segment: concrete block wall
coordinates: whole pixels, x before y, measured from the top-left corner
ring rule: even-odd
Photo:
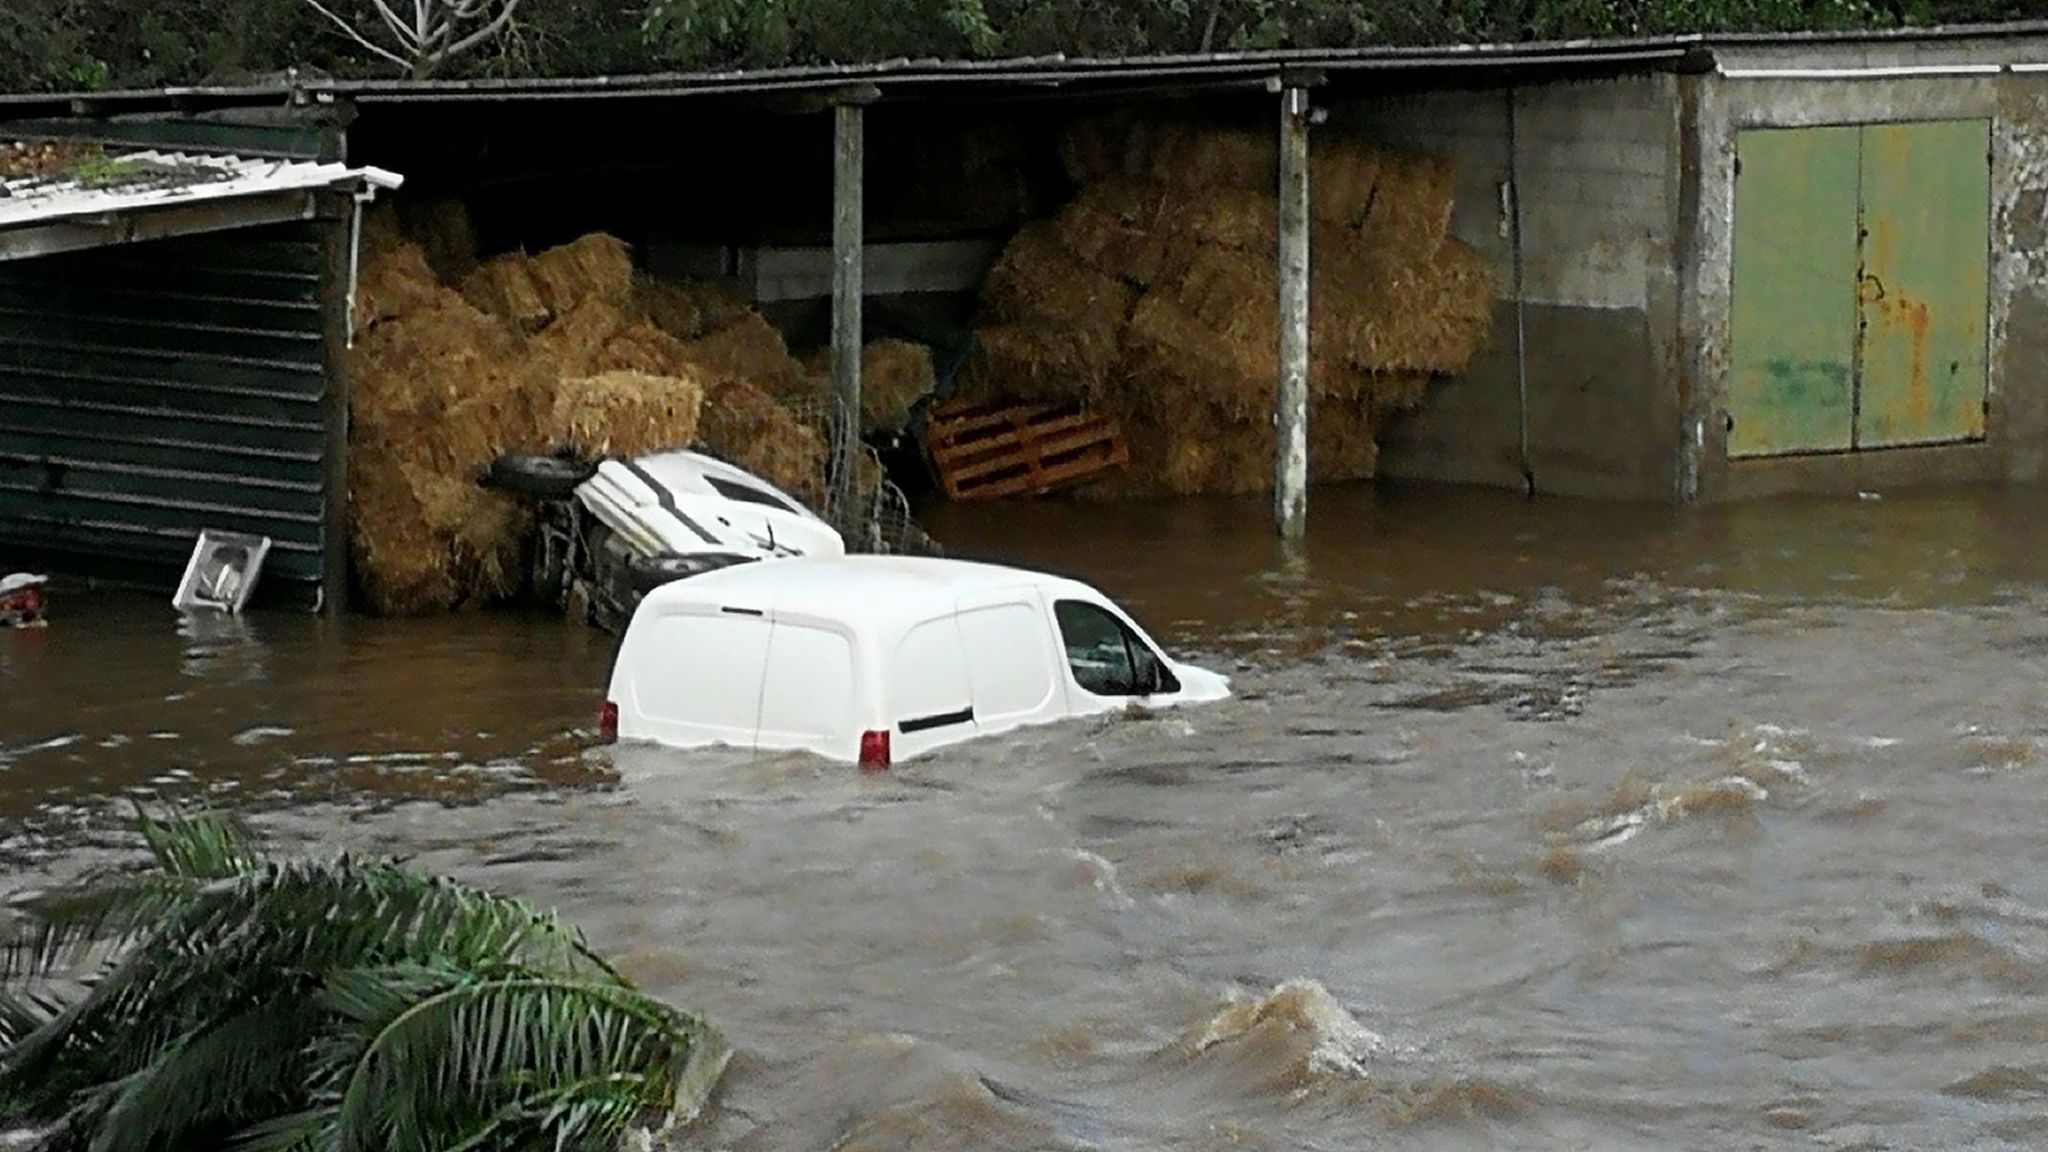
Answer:
[[[1458,173],[1452,232],[1487,256],[1496,271],[1497,299],[1492,338],[1464,376],[1437,383],[1425,409],[1400,419],[1383,438],[1381,475],[1522,488],[1531,478],[1538,493],[1666,502],[1675,490],[1683,410],[1679,386],[1680,107],[1676,77],[1652,76],[1486,92],[1440,92],[1333,108],[1330,130],[1358,133],[1389,148],[1429,151],[1453,159]],[[1512,244],[1504,192],[1508,178],[1510,97],[1515,101],[1516,167],[1521,199],[1526,407],[1517,370]],[[1527,472],[1521,450],[1527,420]]]

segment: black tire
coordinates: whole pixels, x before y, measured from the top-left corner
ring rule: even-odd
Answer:
[[[637,554],[628,561],[627,570],[628,581],[635,594],[642,595],[665,584],[748,561],[750,557],[719,553],[664,553],[650,556]]]
[[[540,454],[508,453],[497,458],[492,462],[483,480],[486,485],[516,494],[542,499],[565,499],[572,495],[576,488],[596,473],[597,465],[593,462]]]

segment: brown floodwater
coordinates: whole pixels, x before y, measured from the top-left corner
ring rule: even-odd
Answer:
[[[2039,1146],[2048,1105],[2048,491],[1966,491],[1681,511],[1394,487],[1315,493],[1308,546],[1290,558],[1270,539],[1263,501],[936,509],[927,523],[953,551],[1072,571],[1118,595],[1182,654],[1233,676],[1236,698],[1202,710],[1070,724],[964,747],[872,777],[802,758],[585,748],[613,641],[550,619],[497,613],[406,623],[261,615],[200,628],[152,599],[60,595],[48,631],[0,634],[0,865],[17,888],[126,850],[123,799],[200,796],[247,809],[282,848],[383,850],[562,909],[652,990],[711,1015],[740,1048],[704,1141],[728,1149],[1987,1148]]]

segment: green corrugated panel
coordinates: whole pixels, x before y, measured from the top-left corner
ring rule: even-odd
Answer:
[[[1989,205],[1989,122],[1978,120],[1871,125],[1864,129],[1862,178],[1865,237],[1862,303],[1862,364],[1857,443],[1869,447],[1961,441],[1984,436]]]
[[[321,246],[315,224],[295,224],[0,263],[0,554],[30,553],[63,570],[86,571],[170,591],[199,530],[212,528],[262,533],[275,541],[264,582],[301,600],[313,600],[320,581],[325,540],[325,353],[320,295]]]
[[[1746,130],[1737,136],[1738,164],[1732,309],[1729,456],[1753,456],[1850,448],[1852,441],[1855,334],[1856,206],[1858,171],[1858,128],[1852,127]]]

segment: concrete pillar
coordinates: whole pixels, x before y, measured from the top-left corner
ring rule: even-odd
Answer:
[[[864,112],[862,102],[851,100],[835,104],[834,189],[831,360],[835,394],[840,413],[841,433],[833,465],[835,506],[842,515],[849,514],[856,485],[855,466],[860,439],[863,272]]]
[[[1280,134],[1278,228],[1279,383],[1276,393],[1276,438],[1274,515],[1282,539],[1297,544],[1305,533],[1307,509],[1307,438],[1310,343],[1309,259],[1310,255],[1308,148],[1310,105],[1308,88],[1289,85],[1283,89]]]

